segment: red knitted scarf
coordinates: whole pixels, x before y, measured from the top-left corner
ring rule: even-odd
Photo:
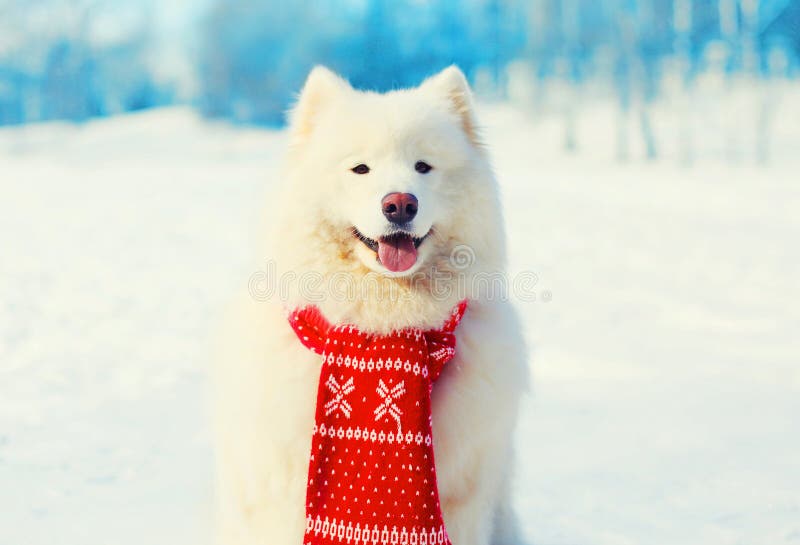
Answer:
[[[455,354],[454,331],[467,308],[463,300],[440,329],[426,331],[410,328],[384,335],[366,334],[351,325],[331,326],[316,307],[311,306],[291,312],[289,320],[301,343],[323,357],[318,393],[307,487],[305,545],[451,545],[444,526],[437,489],[432,437],[431,388],[443,367]]]

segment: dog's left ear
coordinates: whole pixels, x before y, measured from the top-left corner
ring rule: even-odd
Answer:
[[[451,111],[459,116],[463,130],[473,144],[481,145],[478,137],[471,91],[468,81],[461,70],[456,65],[451,65],[435,75],[428,78],[421,84],[419,89],[425,92],[431,93],[443,98],[448,101]]]

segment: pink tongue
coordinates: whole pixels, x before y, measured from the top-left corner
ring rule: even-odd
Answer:
[[[407,236],[395,236],[389,238],[378,240],[378,255],[381,263],[389,270],[393,272],[401,272],[409,269],[416,263],[417,257],[417,250],[411,237]]]

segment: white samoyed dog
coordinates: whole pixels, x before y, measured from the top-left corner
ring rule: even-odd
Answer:
[[[305,526],[305,494],[321,358],[300,344],[287,321],[286,310],[314,303],[331,323],[353,323],[363,331],[383,333],[406,327],[439,328],[460,300],[469,298],[467,311],[456,331],[457,352],[433,387],[432,402],[434,443],[441,509],[453,545],[519,545],[520,537],[511,504],[513,437],[520,401],[528,382],[526,352],[517,317],[503,294],[489,288],[505,271],[505,239],[497,186],[484,147],[480,141],[468,82],[458,68],[451,66],[415,88],[382,94],[358,91],[329,70],[318,66],[310,73],[291,116],[284,191],[270,215],[273,227],[266,251],[280,288],[264,297],[250,289],[234,307],[226,326],[213,377],[221,545],[302,545]]]

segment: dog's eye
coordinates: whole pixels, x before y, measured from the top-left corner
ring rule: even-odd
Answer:
[[[433,167],[427,163],[423,161],[418,161],[415,165],[415,169],[418,173],[425,174],[429,172],[433,169]]]
[[[358,165],[352,168],[351,171],[357,174],[366,174],[370,172],[370,168],[365,164],[358,164]]]

